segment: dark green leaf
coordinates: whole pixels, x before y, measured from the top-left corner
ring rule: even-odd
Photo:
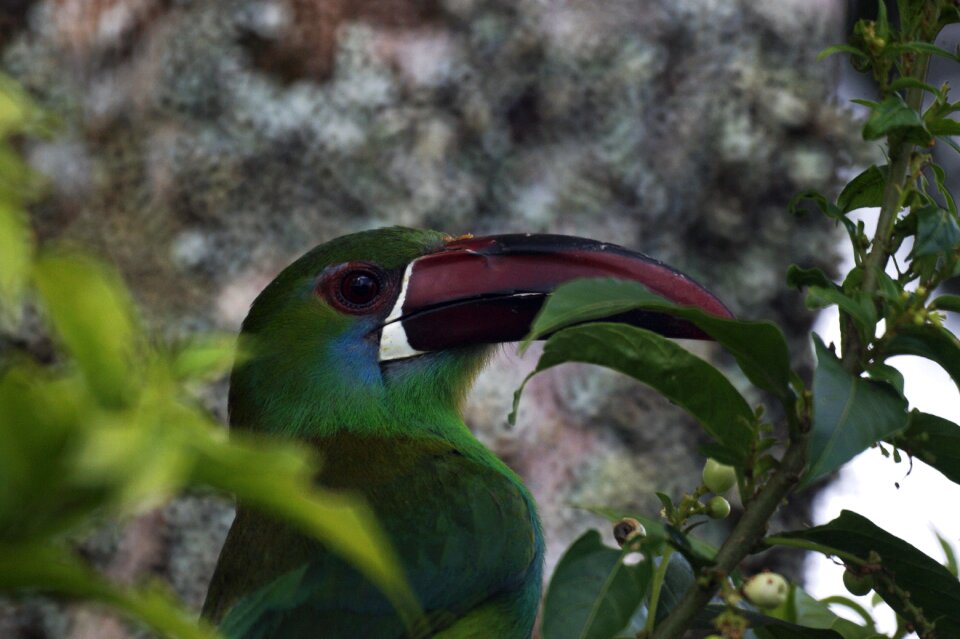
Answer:
[[[931,135],[926,129],[921,117],[916,110],[910,108],[897,93],[886,98],[878,105],[874,107],[863,128],[863,140],[877,140],[892,134],[902,135],[907,140],[923,145],[928,145],[931,139]]]
[[[838,288],[824,288],[813,286],[808,288],[808,292],[805,301],[807,308],[818,309],[837,304],[840,309],[853,318],[863,340],[868,341],[873,336],[877,320],[876,310],[872,301],[867,295],[862,293],[856,298],[848,296]]]
[[[717,369],[664,337],[647,330],[621,324],[599,323],[568,328],[554,334],[548,339],[536,368],[527,379],[539,372],[566,362],[580,362],[605,366],[631,376],[651,386],[698,419],[708,433],[741,459],[747,454],[753,437],[754,415],[748,403],[724,376]],[[514,413],[523,389],[522,385],[515,394]]]
[[[916,41],[906,43],[892,44],[886,48],[885,53],[888,52],[894,55],[898,55],[904,52],[908,52],[925,54],[939,56],[952,61],[957,61],[957,56],[953,53],[935,45],[927,42]]]
[[[960,390],[960,343],[954,335],[943,328],[927,324],[919,327],[906,327],[898,328],[896,334],[887,344],[883,353],[888,357],[898,355],[914,355],[929,359],[939,364],[951,377]]]
[[[960,427],[947,419],[913,410],[910,415],[909,426],[902,436],[894,439],[895,443],[909,453],[936,469],[953,482],[960,483]]]
[[[788,350],[784,336],[777,326],[769,322],[756,322],[722,319],[693,308],[679,306],[655,294],[638,282],[613,279],[590,279],[574,281],[559,287],[552,295],[534,322],[530,339],[551,333],[565,326],[608,317],[637,308],[665,313],[691,322],[715,339],[734,356],[747,378],[757,386],[782,398],[790,397],[789,383],[790,367]]]
[[[862,516],[849,511],[843,511],[839,517],[825,525],[799,531],[781,534],[777,537],[816,543],[833,553],[853,555],[867,562],[872,551],[880,555],[883,574],[894,580],[898,587],[910,593],[910,602],[923,610],[924,617],[936,623],[937,637],[960,637],[960,582],[945,568],[936,561],[911,545],[879,528]],[[905,610],[904,601],[877,579],[877,591],[892,608],[902,615]]]
[[[933,300],[930,306],[932,309],[953,312],[960,312],[960,296],[956,295],[942,295]]]
[[[903,394],[905,382],[902,373],[897,369],[889,365],[880,363],[882,364],[874,364],[867,368],[867,372],[872,379],[888,383],[896,389],[899,393]]]
[[[791,591],[786,603],[768,613],[772,617],[807,628],[813,628],[825,630],[832,630],[845,639],[867,639],[876,635],[876,630],[854,623],[835,614],[828,605],[815,599],[795,585],[791,585]]]
[[[20,305],[20,297],[25,288],[30,270],[33,250],[32,239],[25,213],[7,203],[0,201],[0,322],[14,320]]]
[[[807,485],[832,472],[874,443],[905,428],[907,424],[906,400],[889,385],[852,376],[843,368],[838,358],[824,346],[819,337],[814,335],[818,363],[814,376],[813,428],[810,436],[808,458],[810,464],[802,485]]]
[[[917,216],[917,234],[912,253],[912,257],[919,257],[953,252],[960,244],[960,227],[953,216],[947,211],[938,207],[926,207],[915,212]]]
[[[626,626],[641,604],[648,588],[652,575],[650,562],[645,560],[636,565],[628,566],[622,561],[627,552],[604,546],[597,531],[591,529],[571,545],[556,567],[546,594],[543,617],[543,635],[545,639],[609,639]]]
[[[821,269],[817,268],[805,269],[796,265],[792,265],[788,268],[787,275],[787,285],[796,288],[800,288],[810,286],[816,286],[824,288],[829,288],[835,286],[834,284]]]
[[[837,204],[844,213],[857,209],[867,207],[877,207],[881,205],[886,181],[887,165],[880,167],[872,165],[849,182],[838,197]]]
[[[935,136],[953,136],[960,135],[960,122],[947,118],[940,118],[927,122],[927,128],[930,133]]]
[[[889,88],[896,91],[903,89],[917,88],[931,93],[938,96],[940,92],[937,87],[912,77],[901,77],[890,83]]]

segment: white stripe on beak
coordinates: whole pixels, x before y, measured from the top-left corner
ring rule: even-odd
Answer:
[[[409,344],[403,324],[399,321],[402,316],[402,310],[406,296],[414,262],[411,262],[405,269],[401,283],[400,292],[393,308],[385,320],[381,333],[379,352],[379,361],[387,361],[412,357],[424,353],[414,349]]]

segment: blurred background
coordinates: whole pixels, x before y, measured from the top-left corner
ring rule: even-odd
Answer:
[[[3,0],[0,4],[0,66],[63,122],[54,138],[21,142],[30,165],[50,178],[48,196],[32,208],[32,224],[41,240],[81,244],[106,257],[121,270],[152,330],[169,339],[198,330],[237,330],[253,297],[281,268],[312,246],[344,233],[389,224],[436,228],[453,234],[522,231],[578,234],[642,250],[683,270],[713,289],[742,318],[773,318],[789,333],[795,357],[811,372],[808,334],[815,318],[783,281],[790,263],[837,272],[841,233],[819,216],[793,217],[785,205],[797,191],[814,188],[833,195],[842,182],[881,154],[860,140],[856,117],[837,97],[852,80],[841,57],[815,62],[818,51],[841,40],[861,8],[844,0],[251,0]],[[506,347],[479,381],[468,403],[467,421],[479,436],[524,477],[539,502],[549,544],[547,569],[585,528],[609,526],[573,505],[599,505],[654,514],[659,508],[653,490],[676,494],[699,483],[702,434],[680,411],[649,391],[604,369],[568,366],[537,377],[527,390],[515,428],[506,423],[513,391],[536,360],[536,348],[522,358]],[[157,575],[198,609],[233,512],[228,499],[194,493],[123,524],[106,524],[79,544],[82,554],[121,582]],[[41,600],[0,603],[0,638],[117,639],[142,634],[93,609]],[[41,358],[52,349],[39,325],[28,321],[18,334],[0,337],[0,349],[15,342]],[[225,420],[226,382],[222,380],[204,393],[210,410]],[[783,515],[795,526],[812,521],[810,499],[791,502]],[[760,563],[802,577],[801,562],[766,556]],[[701,354],[720,359],[719,350],[700,345]],[[718,360],[743,385],[732,363]]]

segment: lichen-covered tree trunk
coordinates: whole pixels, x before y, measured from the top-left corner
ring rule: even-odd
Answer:
[[[813,318],[783,283],[788,264],[833,266],[835,229],[786,213],[786,201],[801,188],[829,189],[856,146],[849,124],[831,102],[831,65],[813,63],[818,50],[841,37],[844,17],[840,0],[739,1],[671,0],[19,0],[0,7],[1,64],[64,122],[56,138],[25,143],[30,163],[51,177],[49,197],[34,210],[33,224],[44,240],[81,242],[107,255],[121,268],[152,326],[173,338],[206,327],[235,330],[256,293],[281,267],[311,246],[343,233],[386,224],[433,227],[453,234],[522,231],[580,234],[642,250],[672,263],[713,288],[741,317],[776,319],[786,327],[799,354]],[[468,420],[480,436],[527,479],[541,506],[552,565],[566,544],[596,520],[573,504],[656,511],[655,489],[675,493],[697,485],[700,433],[679,411],[640,387],[605,370],[569,367],[537,378],[524,398],[517,427],[505,426],[513,390],[532,361],[507,349],[481,379],[469,403]],[[167,580],[193,606],[198,608],[233,511],[226,499],[189,495],[122,528],[109,526],[81,544],[82,550],[121,581],[153,574]],[[124,637],[130,629],[78,607],[36,601],[0,606],[0,637]],[[210,408],[223,414],[224,383],[209,391]],[[37,334],[22,336],[40,350]]]

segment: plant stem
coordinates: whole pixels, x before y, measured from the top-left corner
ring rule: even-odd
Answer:
[[[906,185],[914,143],[906,140],[895,145],[893,140],[887,140],[890,147],[890,163],[877,224],[870,251],[864,261],[864,275],[861,290],[872,298],[876,291],[878,274],[884,270],[891,253],[890,240],[897,217],[901,209],[903,191]],[[841,310],[841,321],[844,325],[842,349],[842,361],[845,369],[852,374],[858,374],[863,370],[864,358],[867,345],[863,343],[852,319]],[[904,75],[921,81],[925,80],[930,55],[922,54],[917,59],[910,73]],[[909,107],[919,111],[923,100],[923,89],[909,88],[906,94],[906,102]]]
[[[717,592],[722,579],[732,572],[746,556],[755,550],[766,532],[768,522],[783,500],[799,481],[806,463],[807,434],[799,431],[793,438],[781,461],[781,465],[753,500],[746,507],[744,513],[716,555],[716,564],[701,573],[709,579],[700,579],[695,586],[689,589],[679,603],[655,630],[650,639],[679,639],[697,615]]]
[[[667,547],[661,558],[661,562],[654,576],[651,589],[651,597],[647,612],[647,617],[644,630],[644,636],[648,636],[653,629],[654,626],[659,599],[669,562],[673,553],[672,547]]]

